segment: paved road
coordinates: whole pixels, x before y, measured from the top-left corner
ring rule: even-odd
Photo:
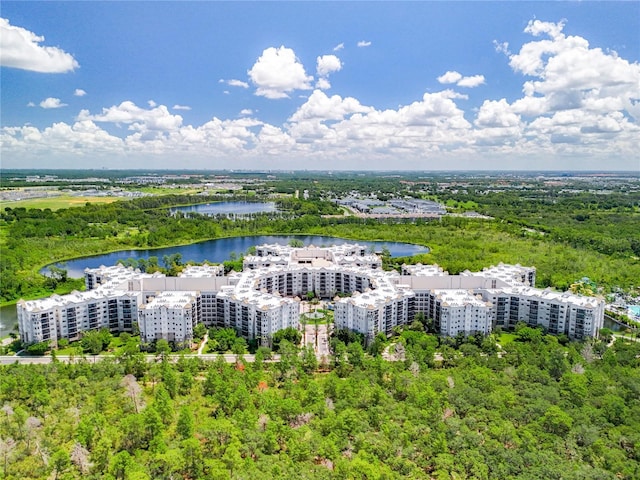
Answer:
[[[52,356],[0,356],[0,364],[6,365],[15,363],[26,364],[47,364],[53,361]],[[82,361],[87,361],[90,363],[95,363],[110,358],[116,358],[111,355],[66,356],[58,355],[57,360],[64,363],[78,363]],[[202,355],[185,355],[184,358],[197,358],[206,361],[216,361],[219,354],[204,354]],[[223,354],[221,355],[227,363],[237,363],[239,356],[234,354]],[[242,356],[244,360],[251,363],[255,361],[255,355],[251,354],[246,354]],[[145,355],[147,362],[154,362],[159,361],[159,357],[152,355]],[[182,356],[178,355],[170,355],[170,360],[175,362]],[[279,361],[279,355],[273,355],[271,361]]]

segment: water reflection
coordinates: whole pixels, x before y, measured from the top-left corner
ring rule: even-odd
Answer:
[[[388,248],[392,256],[397,257],[411,256],[422,253],[428,253],[429,249],[425,246],[394,242],[348,240],[335,237],[303,235],[285,235],[283,236],[249,236],[218,239],[187,245],[156,249],[136,250],[125,250],[97,256],[82,258],[56,264],[57,267],[65,268],[68,272],[69,277],[78,278],[84,276],[84,268],[94,268],[104,265],[114,265],[120,260],[148,258],[154,256],[158,258],[160,265],[164,256],[178,253],[182,255],[182,262],[192,261],[200,263],[206,260],[215,263],[220,263],[230,259],[232,254],[241,255],[254,246],[267,243],[271,244],[276,243],[286,245],[293,239],[301,240],[305,245],[325,246],[349,243],[357,243],[379,252],[384,247]],[[48,267],[41,269],[41,273],[46,273]]]
[[[182,212],[186,213],[190,212],[213,216],[218,215],[226,215],[236,217],[256,213],[269,213],[278,212],[275,202],[212,202],[214,203],[201,204],[177,207],[169,209],[173,213],[178,212]]]

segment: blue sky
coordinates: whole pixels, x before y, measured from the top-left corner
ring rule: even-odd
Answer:
[[[18,168],[379,169],[441,170],[448,169],[615,169],[640,171],[640,2],[105,2],[4,2],[1,11],[1,148],[3,168]]]

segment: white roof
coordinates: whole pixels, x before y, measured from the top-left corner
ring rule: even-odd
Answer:
[[[198,292],[194,291],[161,291],[145,305],[141,306],[142,309],[152,309],[164,307],[171,309],[178,309],[191,308],[192,303],[197,299]]]

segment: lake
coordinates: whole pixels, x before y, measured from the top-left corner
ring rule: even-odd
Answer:
[[[278,212],[275,202],[211,202],[213,203],[200,204],[170,208],[171,213],[180,212],[193,212],[201,214],[214,216],[215,215],[241,216],[256,213],[269,213]]]
[[[76,259],[54,265],[67,270],[69,277],[76,278],[84,277],[84,268],[96,268],[102,265],[108,266],[114,265],[120,260],[131,258],[138,259],[143,258],[147,259],[151,256],[156,256],[162,266],[162,256],[181,253],[183,262],[192,261],[200,263],[206,260],[215,263],[219,263],[230,259],[232,253],[240,255],[246,252],[251,247],[267,243],[272,244],[277,243],[285,245],[292,239],[300,240],[306,245],[325,246],[349,243],[357,243],[379,251],[384,247],[388,248],[393,257],[403,257],[429,252],[428,248],[423,246],[396,242],[365,241],[353,240],[325,236],[298,235],[264,236],[248,236],[217,239],[188,245],[156,249],[136,250],[126,250],[95,256]],[[40,271],[46,274],[48,266]]]
[[[7,306],[0,307],[0,337],[3,337],[9,334],[12,330],[14,325],[18,323],[17,316],[17,310],[15,305],[9,305]]]

